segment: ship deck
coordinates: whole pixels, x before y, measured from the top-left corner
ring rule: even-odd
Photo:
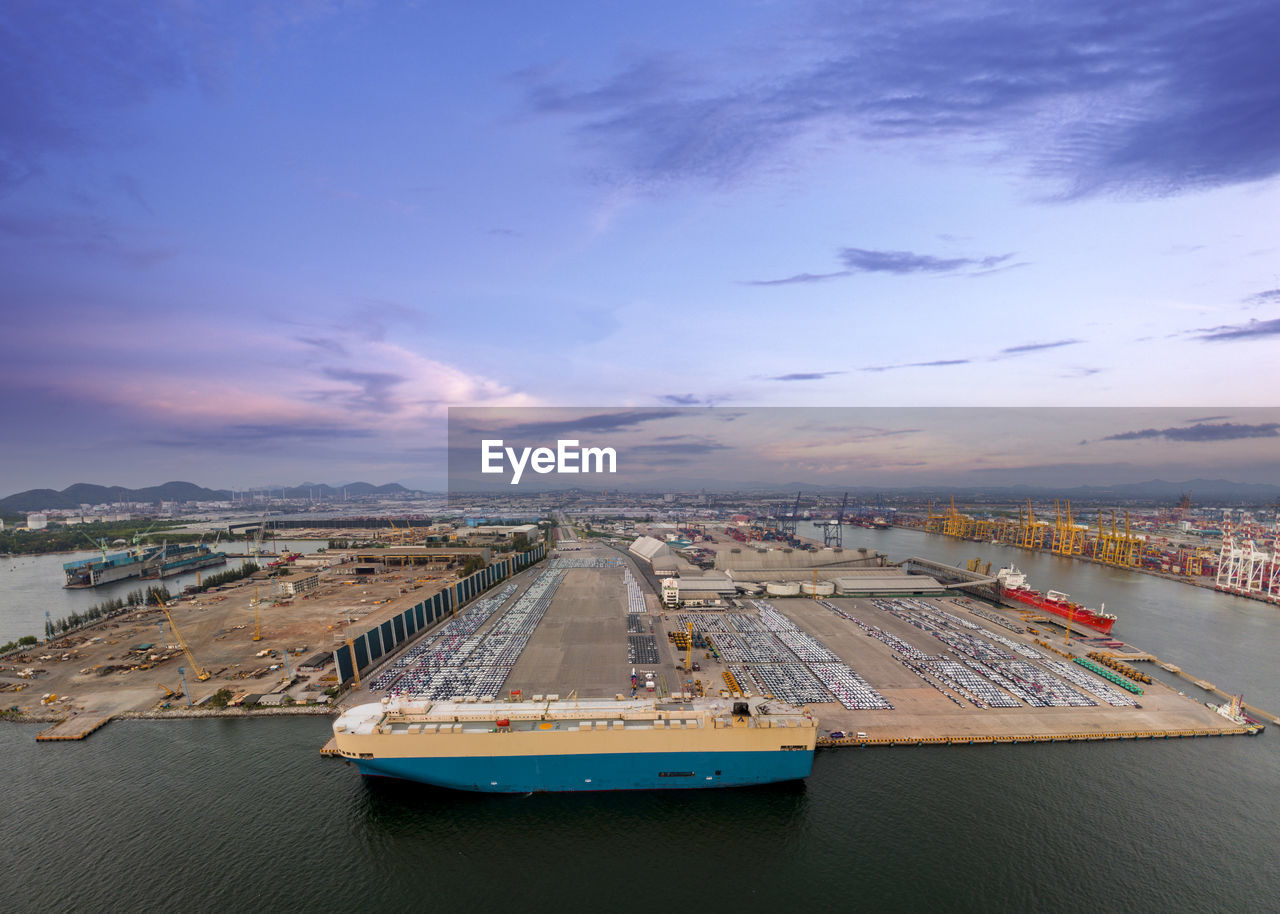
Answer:
[[[621,700],[588,699],[579,701],[479,702],[454,701],[420,702],[405,700],[359,706],[348,710],[340,720],[346,731],[355,735],[444,732],[477,733],[494,731],[498,721],[506,721],[501,728],[510,732],[551,732],[597,730],[657,730],[702,729],[708,726],[732,726],[748,728],[802,726],[808,724],[799,709],[783,707],[777,702],[764,703],[763,713],[759,703],[750,715],[734,715],[732,701],[707,699],[694,703],[645,700]]]

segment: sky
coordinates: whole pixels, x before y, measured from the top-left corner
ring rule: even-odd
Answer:
[[[661,3],[260,2],[13,0],[0,6],[0,262],[5,330],[0,336],[0,489],[61,488],[78,481],[135,487],[177,478],[223,488],[359,480],[438,486],[443,476],[448,407],[1179,406],[1187,418],[1275,404],[1280,336],[1280,5],[1258,2]],[[1223,475],[1207,449],[1194,475]]]

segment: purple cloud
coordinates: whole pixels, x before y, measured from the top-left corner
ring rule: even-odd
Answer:
[[[1222,325],[1210,328],[1202,328],[1197,338],[1204,341],[1244,341],[1280,335],[1280,319],[1274,319],[1263,321],[1252,319],[1247,323],[1240,325]]]
[[[1008,260],[1014,255],[1008,254],[978,258],[944,258],[904,251],[880,251],[846,247],[839,253],[842,260],[852,272],[883,272],[902,274],[922,272],[935,273],[951,273],[971,268],[990,269]]]

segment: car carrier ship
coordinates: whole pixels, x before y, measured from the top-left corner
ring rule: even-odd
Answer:
[[[392,697],[348,709],[333,723],[335,753],[355,764],[363,775],[391,777],[468,791],[511,793],[726,787],[804,779],[811,771],[818,723],[807,711],[772,699],[697,699],[687,702],[594,699],[515,702],[425,701]]]
[[[1068,594],[1050,590],[1043,594],[1031,588],[1026,582],[1026,575],[1011,565],[1000,569],[997,575],[998,590],[1002,597],[1069,620],[1074,625],[1084,626],[1104,634],[1109,634],[1116,620],[1116,615],[1105,612],[1105,603],[1096,611],[1070,601]]]

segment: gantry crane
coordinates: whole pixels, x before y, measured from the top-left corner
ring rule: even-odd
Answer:
[[[168,620],[171,628],[181,648],[187,657],[189,662],[195,671],[198,680],[203,681],[210,679],[212,675],[197,662],[186,641],[179,630],[168,606],[157,592],[155,598]]]
[[[842,547],[842,524],[849,493],[845,492],[842,503],[834,523],[828,522],[824,527],[824,547]]]

